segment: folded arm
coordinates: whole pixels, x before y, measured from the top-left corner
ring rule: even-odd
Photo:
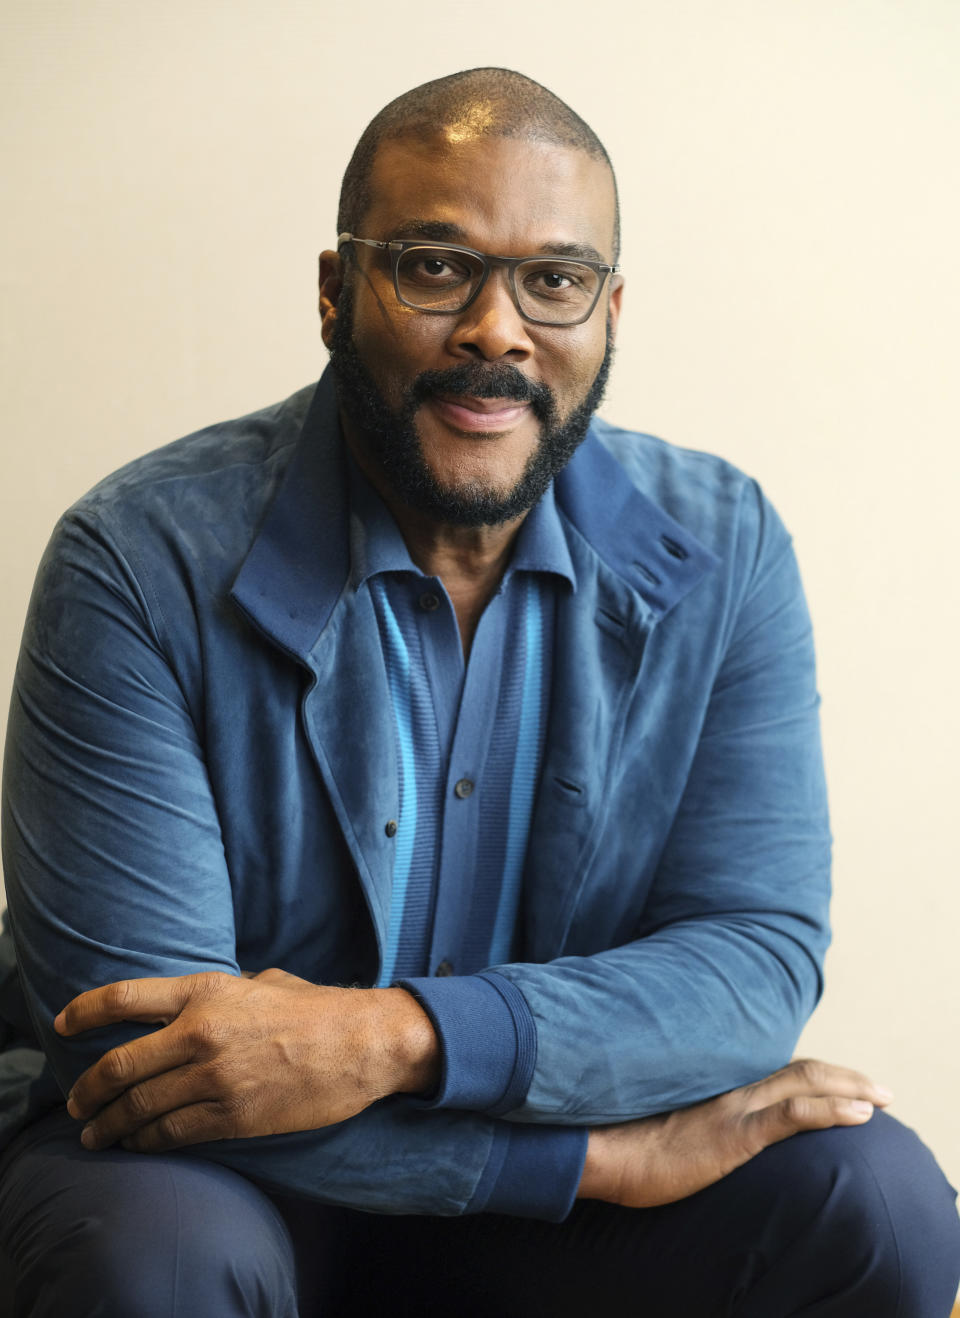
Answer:
[[[191,976],[253,988],[239,977],[232,887],[214,795],[197,731],[203,712],[190,704],[153,622],[153,609],[121,549],[92,517],[64,521],[40,568],[24,636],[11,709],[5,765],[3,839],[7,890],[23,988],[34,1028],[65,1095],[83,1073],[117,1048],[148,1047],[165,1032],[146,1034],[142,1018],[67,1036],[53,1028],[58,1013],[79,994],[113,982]],[[491,1119],[464,1113],[421,1112],[398,1098],[372,1103],[373,1092],[356,1100],[360,1115],[345,1122],[343,1108],[327,1110],[327,1128],[233,1142],[220,1129],[200,1151],[290,1192],[379,1211],[456,1213],[484,1206],[511,1141]],[[366,992],[309,987],[311,992],[366,997]],[[349,1030],[342,1027],[335,1047],[343,1050]],[[278,1061],[275,1055],[258,1067],[261,1075]],[[291,1133],[294,1121],[271,1126]],[[555,1211],[531,1202],[533,1213]]]

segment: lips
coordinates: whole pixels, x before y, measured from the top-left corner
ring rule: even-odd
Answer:
[[[530,408],[529,401],[512,398],[481,398],[467,395],[447,396],[436,394],[429,400],[441,418],[458,430],[480,432],[496,432],[510,429],[525,417]]]

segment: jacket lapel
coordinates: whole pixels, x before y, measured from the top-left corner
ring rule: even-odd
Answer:
[[[350,589],[344,594],[307,660],[315,680],[304,702],[303,713],[308,738],[362,884],[376,932],[380,953],[385,945],[390,907],[395,842],[386,833],[386,823],[399,817],[399,788],[395,728],[375,613],[368,592],[358,595]]]
[[[385,940],[389,909],[394,845],[385,833],[386,821],[397,818],[399,795],[394,727],[375,614],[367,591],[357,595],[350,584],[349,515],[346,474],[332,377],[328,371],[318,384],[290,465],[235,581],[231,597],[260,631],[309,671],[312,680],[302,706],[306,734],[365,893],[380,948]]]

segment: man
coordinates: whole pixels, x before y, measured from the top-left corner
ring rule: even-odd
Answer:
[[[12,917],[29,1016],[66,1098],[12,1143],[0,1182],[0,1240],[22,1314],[689,1314],[946,1315],[957,1280],[957,1224],[949,1188],[916,1137],[880,1111],[890,1096],[861,1074],[817,1063],[785,1064],[821,986],[828,847],[809,625],[787,534],[755,486],[727,465],[595,422],[621,306],[616,191],[607,155],[588,127],[543,87],[507,70],[477,70],[426,84],[387,106],[365,132],[344,177],[337,246],[320,257],[320,313],[332,370],[288,402],[187,439],[117,472],[66,516],[40,569],[15,691],[6,774],[5,855]]]

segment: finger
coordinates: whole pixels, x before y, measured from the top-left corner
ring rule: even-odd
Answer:
[[[122,1139],[122,1147],[130,1151],[145,1153],[157,1153],[209,1141],[236,1138],[242,1135],[238,1111],[234,1106],[217,1101],[208,1101],[190,1105],[167,1113]]]
[[[885,1106],[894,1098],[890,1091],[859,1071],[812,1059],[796,1059],[787,1066],[749,1087],[752,1107],[765,1107],[795,1096],[830,1096],[864,1100],[876,1106]]]
[[[873,1115],[874,1107],[870,1102],[861,1099],[851,1098],[798,1095],[751,1113],[745,1119],[745,1128],[758,1151],[800,1132],[864,1124]]]
[[[167,1114],[190,1105],[213,1099],[215,1095],[209,1074],[197,1066],[186,1066],[132,1086],[100,1110],[81,1132],[81,1141],[85,1148],[92,1150],[103,1149],[128,1138],[146,1126]]]
[[[71,1115],[80,1120],[88,1120],[125,1091],[146,1080],[181,1067],[193,1059],[196,1048],[195,1040],[189,1032],[176,1024],[113,1048],[78,1078],[68,1096],[67,1108]]]
[[[90,1029],[126,1021],[137,1021],[151,1023],[166,1023],[179,1013],[195,985],[196,976],[123,980],[82,993],[71,1001],[55,1018],[54,1025],[58,1032],[68,1036]]]

